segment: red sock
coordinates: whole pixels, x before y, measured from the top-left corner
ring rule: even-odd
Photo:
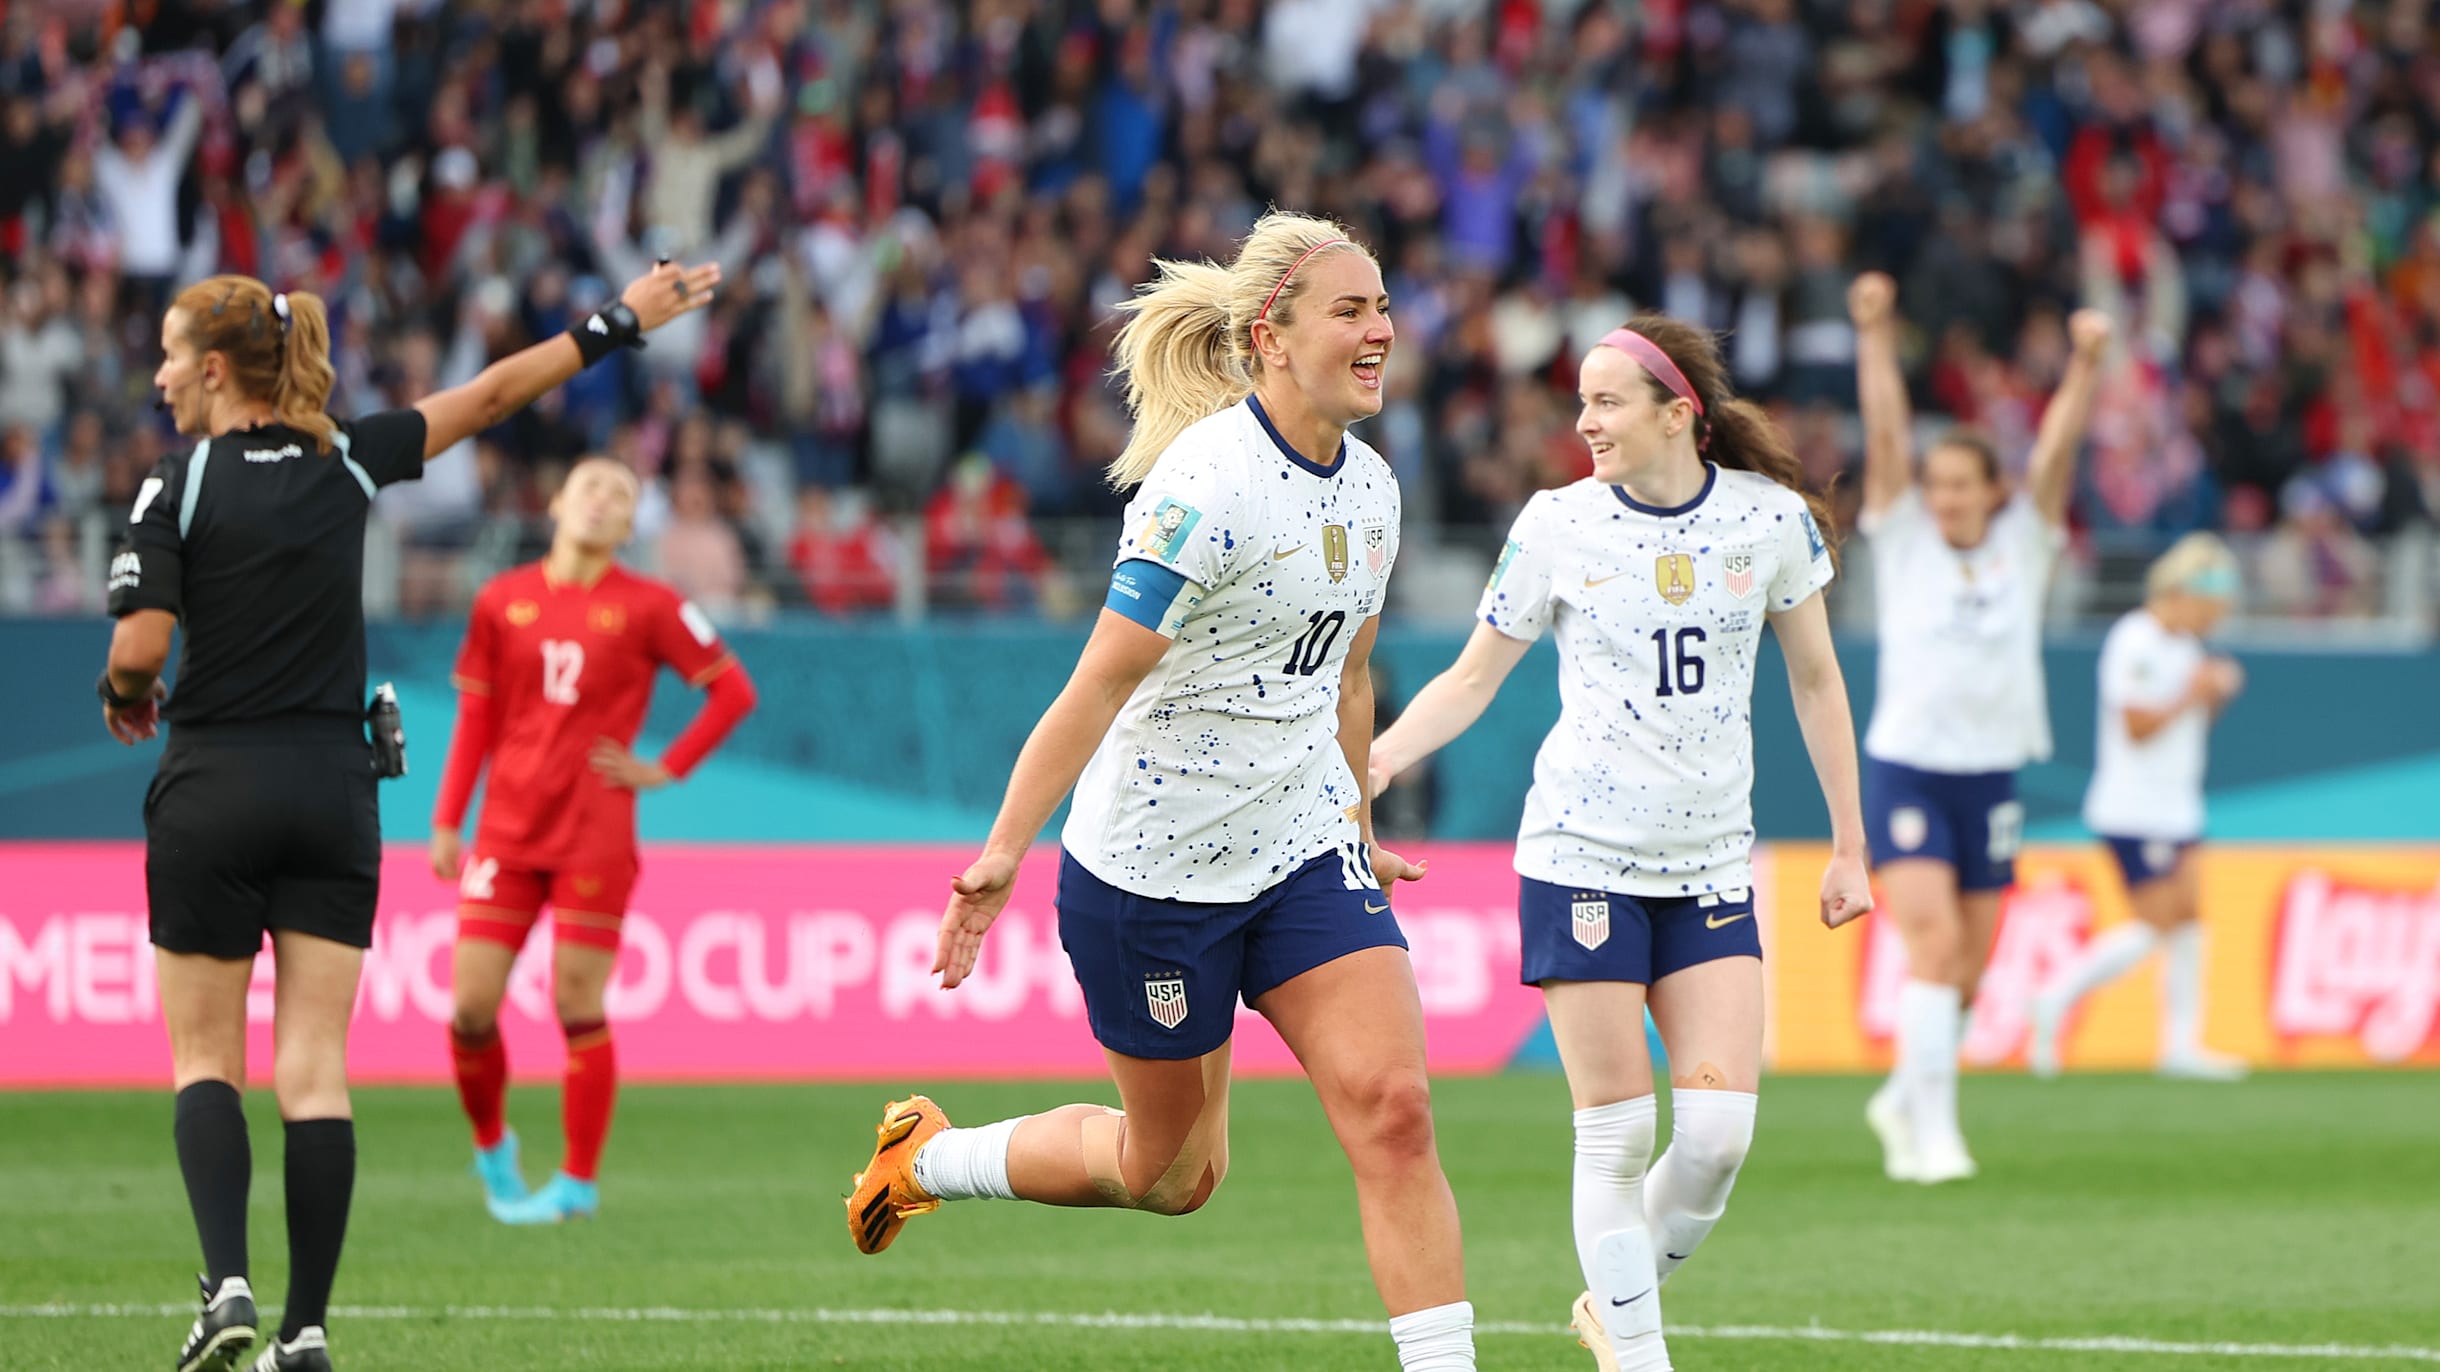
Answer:
[[[590,1182],[596,1178],[598,1161],[613,1113],[617,1081],[613,1040],[605,1021],[564,1024],[567,1045],[567,1065],[563,1104],[565,1155],[562,1171],[574,1179]]]
[[[508,1072],[508,1062],[504,1042],[496,1026],[480,1039],[467,1037],[451,1029],[453,1065],[461,1103],[473,1127],[477,1148],[489,1150],[500,1142],[504,1132],[504,1101]]]

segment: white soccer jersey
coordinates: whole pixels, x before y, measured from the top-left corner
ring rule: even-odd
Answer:
[[[1479,607],[1482,619],[1510,637],[1533,640],[1555,623],[1561,662],[1561,716],[1536,756],[1514,864],[1522,875],[1558,884],[1635,895],[1698,895],[1750,887],[1752,744],[1750,705],[1757,645],[1766,614],[1798,606],[1832,579],[1830,556],[1801,496],[1756,473],[1714,467],[1702,492],[1685,506],[1664,510],[1638,504],[1621,489],[1589,479],[1532,497],[1519,517]]]
[[[2207,760],[2208,710],[2187,709],[2140,743],[2131,738],[2123,713],[2130,706],[2155,711],[2179,701],[2207,657],[2202,644],[2192,636],[2172,632],[2144,608],[2121,617],[2108,634],[2100,657],[2096,765],[2083,808],[2086,824],[2101,836],[2178,841],[2200,838],[2204,819],[2203,785]]]
[[[1993,517],[1983,542],[1967,550],[1949,545],[1916,491],[1911,488],[1885,511],[1865,516],[1860,528],[1872,539],[1879,642],[1874,710],[1863,748],[1873,758],[1926,771],[1956,774],[2010,771],[2050,756],[2052,745],[2041,661],[2041,612],[2052,570],[2065,542],[2065,531],[2045,522],[2027,497],[2014,497]]]
[[[1189,583],[1162,627],[1176,642],[1128,700],[1080,778],[1062,840],[1068,853],[1102,881],[1144,897],[1214,902],[1250,900],[1315,855],[1358,838],[1360,793],[1336,740],[1341,668],[1363,623],[1378,612],[1399,546],[1400,495],[1392,471],[1376,451],[1351,436],[1332,466],[1319,467],[1293,452],[1250,399],[1193,425],[1164,453],[1129,505],[1117,563],[1148,559],[1175,570]]]

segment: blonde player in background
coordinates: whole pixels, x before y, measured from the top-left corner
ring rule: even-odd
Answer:
[[[1957,1083],[1962,1021],[1991,950],[2024,824],[2014,774],[2052,751],[2041,659],[2040,617],[2050,575],[2066,541],[2065,520],[2075,467],[2112,327],[2100,311],[2080,310],[2068,322],[2074,352],[2038,429],[2022,492],[2010,493],[1989,441],[1954,430],[1913,461],[1909,402],[1898,362],[1892,281],[1872,272],[1850,287],[1866,448],[1861,529],[1871,539],[1879,646],[1875,706],[1866,736],[1863,787],[1867,834],[1882,899],[1905,945],[1909,975],[1901,991],[1895,1069],[1866,1109],[1891,1179],[1935,1184],[1975,1175],[1958,1120]]]
[[[2196,847],[2204,830],[2204,787],[2210,723],[2243,686],[2243,672],[2233,660],[2208,654],[2203,642],[2231,608],[2241,586],[2236,559],[2223,541],[2207,533],[2193,533],[2176,542],[2149,570],[2146,603],[2113,626],[2100,656],[2096,766],[2084,806],[2085,823],[2112,849],[2124,875],[2135,917],[2097,939],[2038,995],[2033,1006],[2032,1069],[2046,1078],[2060,1071],[2060,1035],[2068,1015],[2082,998],[2126,973],[2157,947],[2163,952],[2160,1072],[2169,1077],[2232,1081],[2245,1075],[2242,1062],[2202,1047],[2203,954]]]
[[[1714,338],[1691,325],[1649,314],[1606,336],[1581,363],[1579,433],[1592,448],[1593,477],[1531,498],[1518,519],[1478,610],[1482,620],[1455,664],[1419,692],[1371,751],[1375,790],[1470,727],[1535,639],[1553,629],[1561,659],[1562,715],[1537,754],[1517,851],[1524,982],[1541,986],[1575,1107],[1574,1238],[1586,1286],[1573,1322],[1602,1369],[1667,1369],[1658,1287],[1718,1222],[1752,1138],[1761,1064],[1764,992],[1751,877],[1752,694],[1755,657],[1766,617],[1780,637],[1800,723],[1831,813],[1835,853],[1821,884],[1821,919],[1834,928],[1871,908],[1852,721],[1820,591],[1833,578],[1833,559],[1788,443],[1756,407],[1733,396]],[[1672,1140],[1647,1175],[1655,1138],[1655,1085],[1643,1027],[1647,1000],[1672,1064]]]
[[[1057,899],[1060,930],[1124,1108],[1080,1104],[975,1128],[953,1129],[924,1096],[890,1104],[848,1206],[849,1231],[865,1253],[886,1248],[906,1219],[951,1200],[988,1197],[1181,1215],[1203,1206],[1226,1173],[1229,1042],[1239,998],[1271,1022],[1301,1062],[1352,1165],[1368,1255],[1404,1370],[1450,1372],[1475,1366],[1456,1205],[1435,1151],[1418,986],[1382,883],[1423,873],[1373,844],[1363,778],[1375,720],[1367,665],[1398,544],[1400,495],[1387,463],[1346,428],[1378,412],[1393,329],[1376,260],[1332,222],[1277,212],[1259,220],[1232,265],[1161,263],[1159,283],[1123,307],[1134,314],[1114,345],[1137,425],[1111,476],[1133,495],[1106,605],[1071,680],[1024,745],[984,853],[953,884],[934,967],[953,988],[971,972],[983,937],[1006,903],[1023,854],[1073,786]]]

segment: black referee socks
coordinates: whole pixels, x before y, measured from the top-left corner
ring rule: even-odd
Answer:
[[[176,1149],[202,1247],[209,1287],[216,1291],[226,1278],[247,1276],[247,1209],[251,1175],[250,1145],[240,1091],[228,1081],[205,1080],[186,1087],[176,1095],[174,1125]]]
[[[350,1118],[293,1120],[286,1123],[285,1184],[290,1260],[289,1285],[279,1337],[284,1342],[294,1341],[306,1327],[326,1324],[327,1307],[344,1239],[356,1167],[356,1144]]]

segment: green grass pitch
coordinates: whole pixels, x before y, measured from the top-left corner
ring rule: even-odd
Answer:
[[[1230,1179],[1207,1211],[1181,1220],[972,1202],[912,1222],[891,1252],[869,1259],[851,1249],[838,1200],[866,1153],[886,1088],[630,1088],[609,1145],[601,1220],[552,1230],[508,1231],[482,1213],[454,1098],[443,1089],[360,1092],[360,1179],[332,1334],[341,1369],[1007,1368],[1012,1369],[1394,1369],[1385,1331],[1338,1327],[1180,1328],[1177,1317],[1372,1323],[1384,1318],[1366,1276],[1346,1168],[1301,1082],[1250,1082],[1233,1094]],[[1984,1176],[1935,1191],[1884,1183],[1859,1111],[1871,1084],[1860,1079],[1782,1078],[1766,1086],[1759,1136],[1725,1223],[1664,1294],[1673,1345],[1681,1369],[2052,1369],[2398,1367],[2440,1363],[2440,1076],[2371,1074],[2266,1076],[2233,1088],[2113,1078],[1968,1077],[1963,1103]],[[172,1155],[166,1094],[0,1094],[0,1367],[34,1369],[166,1368],[185,1329],[197,1254]],[[1569,1109],[1556,1077],[1521,1075],[1436,1084],[1441,1146],[1463,1210],[1484,1369],[1591,1368],[1561,1322],[1579,1286],[1568,1230]],[[284,1282],[278,1130],[267,1092],[254,1092],[253,1254],[257,1291],[276,1302]],[[1079,1098],[1111,1100],[1107,1085],[930,1083],[954,1118],[975,1122]],[[527,1085],[510,1098],[535,1181],[557,1156],[555,1092]],[[2021,1337],[2028,1344],[1875,1342],[1798,1337],[1810,1328]],[[873,1312],[1001,1312],[1008,1322],[925,1322]],[[2038,1341],[2114,1337],[2137,1345],[2040,1346]],[[1166,1317],[1153,1322],[1055,1320],[1073,1314]]]

